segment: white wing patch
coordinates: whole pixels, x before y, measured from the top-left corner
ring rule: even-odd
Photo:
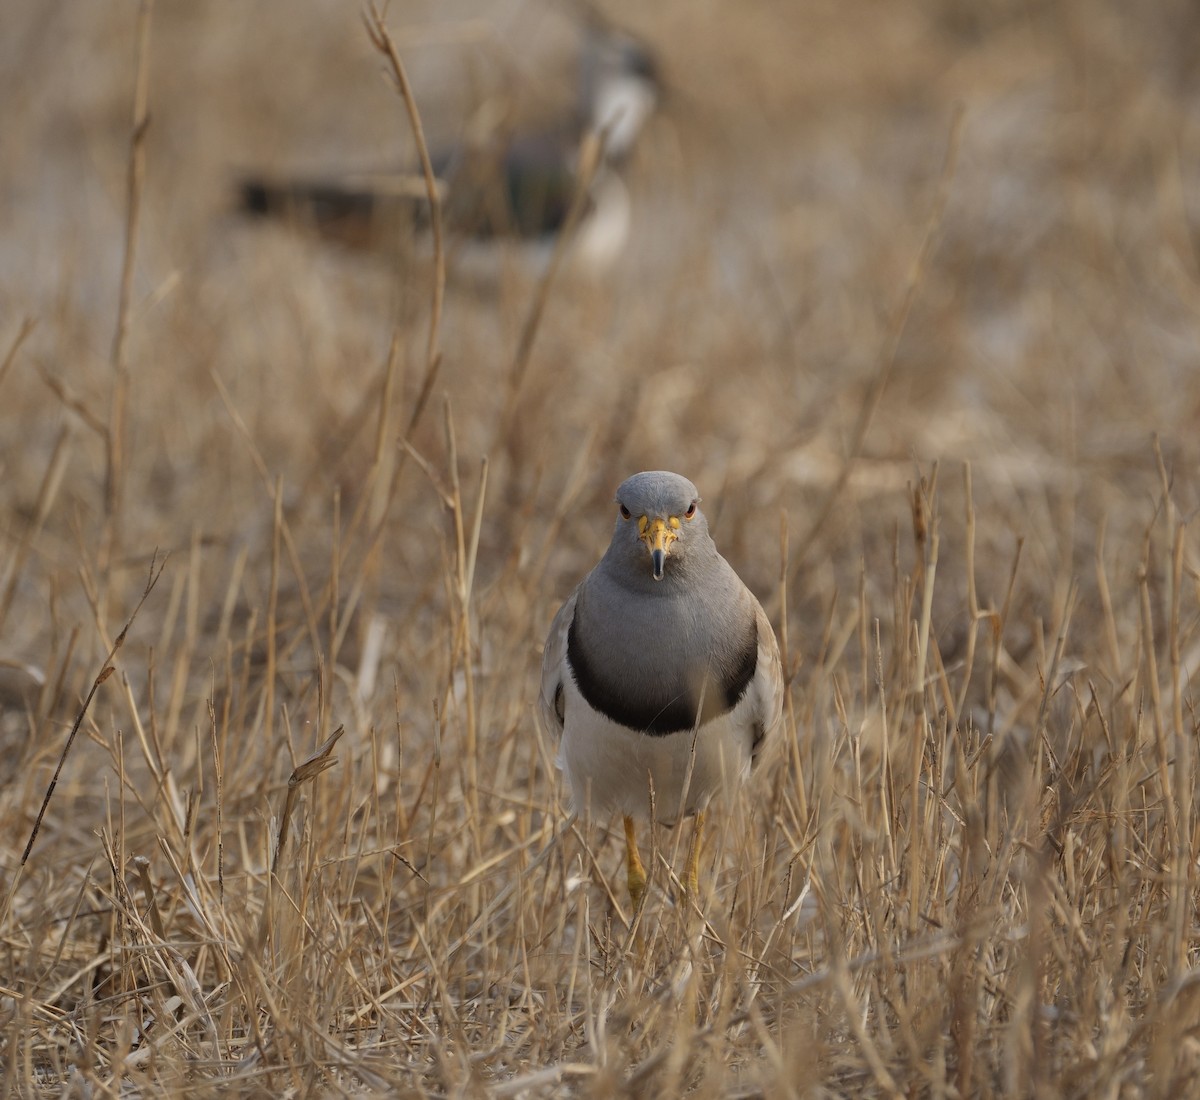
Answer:
[[[578,590],[577,588],[560,608],[552,623],[544,646],[539,707],[542,724],[547,735],[556,739],[562,736],[564,725],[564,714],[562,696],[564,677],[569,676],[566,659],[569,629],[573,620]]]

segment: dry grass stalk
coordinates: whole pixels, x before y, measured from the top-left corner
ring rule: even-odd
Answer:
[[[99,687],[117,670],[113,661],[124,644],[129,630],[142,606],[157,584],[166,565],[166,557],[158,564],[157,550],[151,560],[147,581],[141,597],[123,628],[109,647],[108,652],[78,712],[59,757],[57,764],[39,808],[18,865],[18,873],[14,878],[5,901],[3,917],[7,916],[19,879],[19,871],[24,869],[32,850],[59,779],[76,737]]]
[[[125,234],[116,325],[111,352],[113,384],[109,419],[106,434],[108,448],[105,484],[105,505],[110,518],[119,510],[128,442],[127,415],[130,381],[126,347],[132,309],[133,286],[145,169],[145,144],[149,121],[149,94],[150,34],[153,0],[142,0],[139,10],[131,136],[128,162]],[[118,537],[115,525],[109,533],[114,541]],[[117,543],[113,542],[112,552],[119,552]]]

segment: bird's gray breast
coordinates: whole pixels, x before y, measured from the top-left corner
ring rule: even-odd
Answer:
[[[634,593],[593,574],[581,589],[568,635],[567,657],[571,675],[585,701],[598,712],[622,726],[652,735],[665,735],[700,726],[732,709],[741,700],[756,672],[758,649],[757,626],[753,606],[740,582],[725,591],[725,598],[707,602],[666,581],[648,592]]]

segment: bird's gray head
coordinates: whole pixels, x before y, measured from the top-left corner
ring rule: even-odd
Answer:
[[[656,582],[664,579],[669,561],[672,569],[687,570],[689,554],[713,548],[704,515],[699,508],[700,496],[695,486],[685,477],[666,471],[646,471],[634,475],[624,481],[617,490],[618,515],[608,556],[614,556],[638,570],[645,569]]]

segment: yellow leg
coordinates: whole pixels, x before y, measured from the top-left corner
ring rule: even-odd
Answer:
[[[684,883],[687,898],[699,900],[698,865],[705,819],[705,811],[698,811],[695,816],[695,823],[686,866]]]
[[[645,892],[647,878],[637,845],[635,823],[631,817],[624,816],[624,825],[627,848],[627,884],[632,906],[635,913],[640,908]]]

